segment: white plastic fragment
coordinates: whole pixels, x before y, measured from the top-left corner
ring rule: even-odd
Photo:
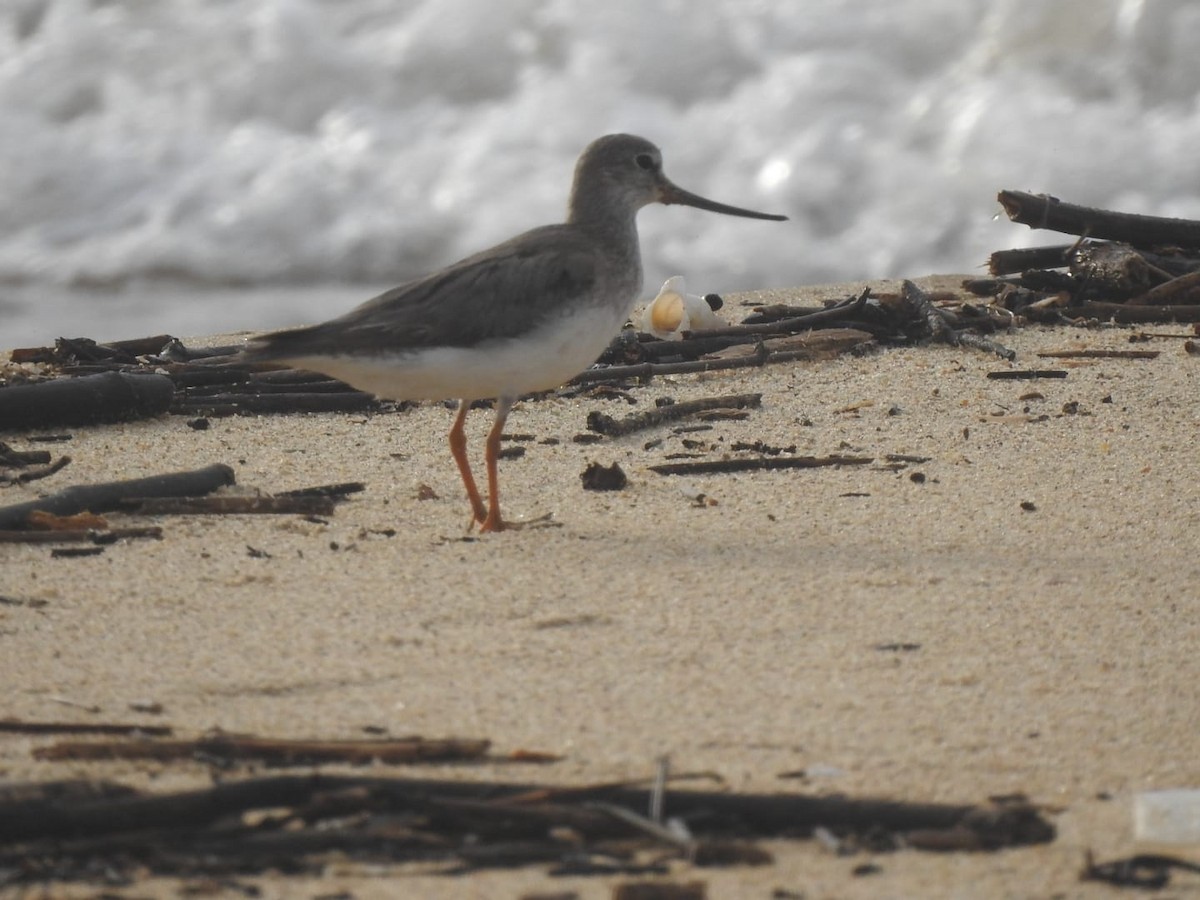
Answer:
[[[716,314],[704,297],[687,294],[684,277],[676,275],[670,278],[664,283],[657,296],[643,311],[639,325],[640,329],[664,340],[680,340],[684,331],[708,329],[724,327],[727,323]]]

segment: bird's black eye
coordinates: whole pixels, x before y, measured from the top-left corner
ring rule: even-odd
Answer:
[[[641,153],[635,156],[635,162],[642,170],[653,171],[656,167],[654,158],[649,153]]]

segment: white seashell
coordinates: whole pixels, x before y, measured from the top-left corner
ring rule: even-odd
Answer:
[[[643,312],[640,324],[642,330],[664,340],[681,340],[683,331],[700,330],[724,327],[727,323],[713,311],[703,297],[687,294],[683,276],[673,276],[664,283],[659,293]]]

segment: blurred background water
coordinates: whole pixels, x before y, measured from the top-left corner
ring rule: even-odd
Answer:
[[[640,133],[663,147],[667,173],[678,183],[707,197],[792,216],[784,225],[729,219],[679,207],[646,209],[640,217],[648,294],[670,274],[683,274],[698,293],[978,269],[992,249],[1059,241],[995,219],[1002,187],[1050,192],[1070,201],[1154,214],[1200,218],[1200,7],[1194,0],[308,0],[2,0],[0,21],[0,347],[45,342],[60,334],[115,338],[166,331],[185,334],[294,324],[338,314],[381,288],[414,277],[529,227],[561,220],[574,160],[590,139],[613,130]]]

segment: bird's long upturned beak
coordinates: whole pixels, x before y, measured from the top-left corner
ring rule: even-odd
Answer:
[[[782,221],[787,220],[787,216],[758,212],[716,202],[684,190],[663,177],[659,189],[659,202],[668,205],[677,204],[728,215],[767,220]]]

